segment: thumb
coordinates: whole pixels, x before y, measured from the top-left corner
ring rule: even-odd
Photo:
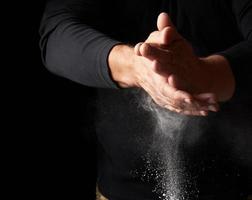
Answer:
[[[157,21],[157,27],[159,31],[163,30],[165,27],[170,26],[174,28],[174,26],[168,14],[164,12],[163,12],[159,14]]]

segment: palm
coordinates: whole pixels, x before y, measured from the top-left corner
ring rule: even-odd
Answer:
[[[201,104],[207,104],[211,98],[214,103],[213,99],[217,99],[215,95],[211,93],[201,93],[204,92],[208,92],[203,89],[202,85],[204,85],[204,77],[202,80],[202,71],[199,66],[199,60],[194,53],[190,43],[185,40],[176,30],[172,23],[167,14],[161,14],[158,19],[157,26],[159,31],[153,31],[144,43],[140,43],[135,46],[135,53],[140,56],[148,60],[148,64],[146,64],[147,68],[151,66],[154,71],[158,74],[156,78],[165,82],[176,90],[180,90],[191,93],[197,101]]]

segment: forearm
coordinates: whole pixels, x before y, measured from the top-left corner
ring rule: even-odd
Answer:
[[[231,68],[235,78],[235,91],[234,98],[241,98],[240,94],[241,95],[247,94],[251,94],[251,88],[249,87],[250,83],[250,75],[252,63],[252,58],[251,60],[252,54],[252,0],[232,0],[232,11],[234,15],[240,32],[243,40],[233,46],[229,48],[224,51],[217,53],[227,60],[229,65],[229,69]],[[232,86],[232,81],[228,77],[229,73],[227,71],[227,78],[223,77],[224,80],[221,82],[228,81]],[[225,84],[228,85],[228,82]]]
[[[135,67],[135,54],[133,48],[127,45],[120,44],[122,45],[118,45],[114,46],[109,55],[108,60],[108,64],[109,66],[112,79],[121,87],[124,88],[134,87],[138,86],[137,79],[137,75]]]
[[[225,57],[218,55],[213,55],[205,58],[201,58],[202,65],[205,69],[205,77],[203,77],[207,82],[208,80],[206,91],[204,92],[211,92],[217,95],[218,101],[226,101],[230,99],[233,95],[235,90],[235,79],[231,68],[229,64],[229,63]]]
[[[79,14],[73,8],[73,6],[61,4],[59,1],[50,1],[54,4],[49,4],[50,6],[46,8],[44,16],[41,23],[40,32],[41,37],[40,44],[42,52],[42,58],[46,67],[53,73],[84,85],[95,87],[108,87],[112,88],[116,86],[109,75],[109,71],[107,61],[110,50],[115,45],[119,43],[119,42],[110,38],[98,30],[96,26],[92,21],[92,13],[96,13],[95,7],[87,7],[81,4],[78,8],[83,12],[89,8],[89,17],[85,16],[82,20],[77,14]],[[70,0],[66,3],[71,4]]]

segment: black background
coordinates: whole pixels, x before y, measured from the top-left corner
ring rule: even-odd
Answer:
[[[10,27],[10,41],[15,45],[11,45],[11,52],[8,65],[10,69],[10,75],[6,83],[8,87],[7,91],[9,99],[6,107],[8,108],[6,118],[10,118],[10,123],[6,124],[8,128],[6,134],[9,139],[5,149],[7,160],[6,185],[11,185],[11,189],[10,196],[14,195],[20,197],[25,197],[29,199],[48,198],[85,199],[95,199],[96,167],[96,141],[92,123],[93,104],[92,97],[94,95],[92,89],[81,86],[72,82],[56,76],[47,71],[43,65],[40,57],[39,40],[39,26],[44,8],[45,1],[39,0],[17,4],[13,10],[13,5],[9,5],[12,14],[8,23],[8,27]]]
[[[10,97],[6,105],[7,111],[5,118],[10,119],[4,132],[9,137],[4,152],[7,156],[6,165],[8,169],[6,171],[7,179],[5,185],[11,186],[10,196],[15,195],[29,199],[50,198],[82,199],[89,200],[95,199],[96,167],[96,140],[92,123],[92,116],[94,109],[92,105],[94,92],[91,88],[84,87],[62,78],[56,76],[47,71],[41,62],[39,46],[39,35],[38,33],[40,20],[43,12],[45,1],[39,0],[30,2],[20,3],[13,11],[13,5],[10,5],[11,17],[8,15],[11,20],[5,28],[10,30],[10,38],[7,42],[9,46],[10,57],[6,66],[11,72],[3,75],[8,79],[5,83],[8,87],[6,96]]]

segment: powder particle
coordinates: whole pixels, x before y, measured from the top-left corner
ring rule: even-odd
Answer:
[[[155,131],[151,147],[149,152],[146,156],[145,161],[146,159],[147,169],[143,177],[146,181],[146,177],[154,178],[157,183],[156,188],[152,191],[159,195],[159,199],[164,200],[184,200],[188,199],[190,195],[197,196],[196,190],[191,190],[195,192],[187,191],[187,188],[193,188],[191,187],[187,186],[191,184],[190,177],[186,172],[182,158],[183,156],[180,150],[180,145],[183,138],[183,131],[188,122],[189,118],[188,116],[181,115],[162,108],[155,104],[149,96],[144,96],[142,105],[146,111],[150,111],[152,115],[155,123]],[[159,164],[153,166],[152,164],[153,160]]]

